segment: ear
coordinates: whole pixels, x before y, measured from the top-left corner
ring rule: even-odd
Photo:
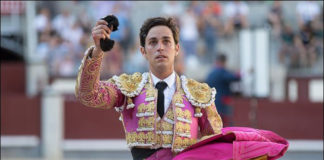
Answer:
[[[180,46],[179,43],[175,45],[176,56],[175,54],[176,57],[178,55],[180,50]]]
[[[140,51],[143,57],[144,55],[145,59],[147,59],[145,49],[144,47],[140,46]]]

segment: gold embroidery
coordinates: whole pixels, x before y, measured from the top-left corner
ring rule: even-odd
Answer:
[[[132,75],[123,74],[119,76],[120,83],[122,88],[127,92],[134,92],[138,87],[138,86],[142,79],[142,74],[138,72],[137,72]]]
[[[166,112],[166,118],[171,119],[169,120],[174,120],[174,116],[173,113],[172,108]]]
[[[147,98],[152,97],[156,96],[155,95],[155,90],[151,87],[148,86],[146,89],[146,96]]]
[[[185,110],[184,113],[184,117],[182,118],[189,120],[190,120],[192,116],[190,111],[189,110]]]
[[[208,103],[212,97],[211,96],[212,91],[210,87],[205,83],[200,83],[196,81],[191,79],[187,79],[187,87],[190,93],[195,100],[200,103]]]
[[[185,147],[186,147],[190,145],[190,139],[188,138],[184,138],[182,142],[184,148]]]
[[[200,114],[201,112],[201,108],[199,107],[195,107],[195,114]]]
[[[144,143],[145,141],[145,136],[143,132],[140,132],[137,137],[137,141],[140,143]]]
[[[214,136],[218,134],[212,134],[210,135],[202,136],[199,140],[199,142],[205,140]]]
[[[184,95],[185,95],[185,93],[182,87],[180,90],[179,88],[179,94]]]
[[[149,132],[146,134],[147,138],[147,143],[154,143],[154,133],[153,132]]]
[[[173,145],[175,149],[176,148],[180,148],[182,145],[182,138],[180,137],[176,137]]]
[[[175,126],[175,130],[176,134],[178,134],[182,136],[190,136],[191,134],[191,128],[190,124],[187,123],[177,122]]]
[[[141,117],[138,122],[138,128],[153,128],[154,126],[154,117],[144,118],[146,117]]]
[[[146,110],[147,108],[146,112],[154,112],[155,108],[154,105],[155,107],[155,103],[153,102],[148,103],[146,106]]]
[[[183,130],[184,128],[184,133],[189,134],[190,134],[190,130],[191,130],[190,124],[186,123],[187,124],[184,124]]]
[[[178,133],[183,133],[184,127],[182,123],[181,122],[177,122],[175,126],[176,127],[175,132]]]
[[[111,87],[106,87],[105,85],[105,89],[107,89],[110,101],[109,104],[106,104],[107,107],[105,108],[110,108],[114,106],[115,104],[116,106],[117,99],[117,97],[118,99],[117,94],[115,89]],[[101,94],[101,96],[105,96],[103,95]]]
[[[175,94],[174,97],[174,102],[177,103],[183,103],[183,101],[182,96],[179,92]]]
[[[167,122],[164,122],[163,120],[162,125],[162,130],[165,131],[172,131],[173,127],[173,125]]]
[[[102,54],[95,58],[89,59],[88,56],[93,50],[94,46],[90,46],[92,47],[88,48],[82,61],[82,63],[79,69],[75,89],[75,94],[78,100],[83,104],[90,107],[107,108],[111,108],[116,105],[117,94],[115,89],[107,82],[99,81],[100,64],[101,64],[102,59],[103,55]]]
[[[184,117],[184,113],[181,108],[177,108],[175,109],[177,117],[183,118]]]
[[[159,144],[160,145],[162,141],[161,140],[162,137],[161,134],[157,134],[156,136],[156,140],[157,144]]]
[[[173,151],[174,149],[177,153],[178,152],[196,143],[196,139],[188,138],[182,138],[178,136],[175,139],[173,146]]]
[[[171,144],[172,142],[172,135],[167,135],[163,134],[162,137],[163,144]]]
[[[133,103],[133,101],[131,97],[127,97],[127,109],[134,108],[135,106]]]
[[[115,80],[112,78],[110,78],[106,81],[109,83],[115,84]]]
[[[149,117],[148,119],[147,117],[146,124],[146,128],[153,128],[154,126],[154,117]]]
[[[138,106],[137,111],[137,113],[144,113],[145,111],[145,105],[146,104],[142,103]]]
[[[159,131],[161,130],[161,122],[162,121],[156,123],[156,130]]]
[[[196,143],[197,141],[197,139],[190,139],[190,145],[192,145]]]
[[[144,128],[146,126],[146,122],[145,117],[141,117],[138,122],[138,128]]]
[[[146,133],[142,132],[136,133],[137,132],[132,132],[126,133],[126,140],[128,144],[138,143],[141,144],[154,144],[156,141],[157,140],[155,136],[157,136],[151,131]]]
[[[129,135],[129,142],[131,143],[135,143],[137,138],[136,139],[137,135],[136,137],[136,132],[131,133],[127,134]]]
[[[206,107],[205,110],[207,114],[207,118],[209,122],[210,126],[210,128],[205,128],[202,133],[203,135],[212,134],[216,134],[221,133],[221,129],[223,126],[222,121],[220,116],[217,112],[216,107],[213,105]]]
[[[183,143],[183,147],[185,148],[190,146],[196,143],[196,140],[191,138],[184,138]]]
[[[148,143],[148,135],[142,132],[140,133],[143,133],[144,140],[144,144],[145,142]]]

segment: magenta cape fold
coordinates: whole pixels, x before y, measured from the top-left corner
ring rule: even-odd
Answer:
[[[197,143],[187,148],[172,159],[175,160],[210,160],[214,159],[221,160],[229,160],[227,159],[241,160],[250,159],[265,155],[267,155],[269,160],[276,159],[282,157],[287,150],[289,145],[287,141],[275,133],[271,131],[256,129],[245,127],[227,127],[222,129],[222,133],[208,138]]]

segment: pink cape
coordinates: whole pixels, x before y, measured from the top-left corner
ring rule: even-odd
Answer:
[[[270,160],[276,159],[282,157],[287,150],[289,145],[287,141],[283,138],[276,134],[270,131],[250,128],[244,127],[228,127],[222,129],[222,133],[217,135],[212,136],[197,143],[187,148],[178,154],[177,156],[173,157],[170,149],[162,149],[152,155],[148,158],[146,160],[209,160],[215,160],[213,159],[222,160],[243,160],[255,158],[261,156],[267,155],[267,158]]]
[[[230,159],[239,160],[243,160],[255,158],[260,156],[267,155],[269,160],[276,159],[282,157],[287,150],[289,145],[287,141],[283,138],[273,132],[265,130],[262,130],[244,127],[227,127],[222,129],[222,133],[211,137],[201,141],[187,148],[183,151],[173,158],[173,160],[199,160],[210,160],[214,159],[221,160],[226,160]]]

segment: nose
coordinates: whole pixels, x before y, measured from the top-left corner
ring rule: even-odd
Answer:
[[[160,40],[160,43],[159,41],[157,46],[158,48],[157,47],[158,51],[164,50],[164,46],[162,42]]]

